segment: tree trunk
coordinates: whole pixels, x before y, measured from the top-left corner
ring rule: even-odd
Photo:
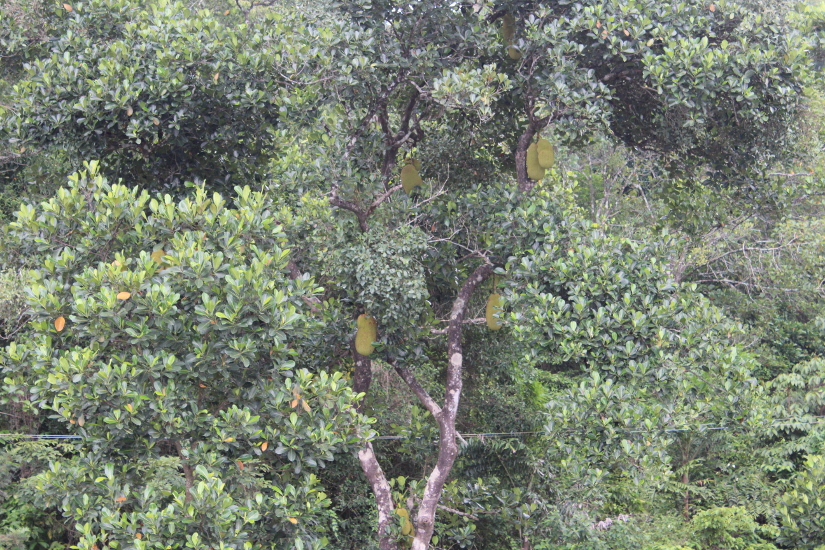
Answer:
[[[371,442],[367,442],[357,453],[358,459],[372,490],[375,499],[378,512],[378,524],[379,546],[380,550],[397,550],[397,543],[389,534],[389,527],[394,515],[394,510],[390,486],[378,461]],[[353,378],[353,390],[357,393],[368,393],[372,379],[372,366],[370,358],[356,352],[353,340],[352,345],[352,353],[355,363],[355,370]],[[362,399],[357,406],[358,412],[362,414],[366,399]]]
[[[371,442],[367,442],[362,449],[358,451],[357,456],[375,497],[378,514],[378,526],[379,546],[380,550],[397,550],[398,546],[394,538],[389,535],[389,527],[394,515],[394,510],[390,486],[377,459]]]
[[[462,375],[463,360],[462,335],[462,324],[470,298],[477,287],[493,273],[493,265],[485,264],[476,269],[461,288],[453,304],[447,331],[448,339],[448,363],[444,402],[436,417],[439,427],[440,438],[437,462],[428,478],[423,497],[417,512],[415,526],[415,537],[412,544],[412,550],[426,550],[433,535],[435,514],[443,488],[458,454],[457,435],[455,423],[463,384]]]

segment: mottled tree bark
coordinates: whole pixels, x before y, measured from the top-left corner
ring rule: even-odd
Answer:
[[[474,271],[462,286],[453,304],[447,329],[448,343],[448,362],[444,402],[435,416],[439,426],[439,449],[436,464],[428,478],[421,503],[418,508],[415,523],[416,531],[411,550],[427,550],[433,533],[435,514],[443,488],[458,454],[456,419],[463,383],[462,376],[463,358],[462,335],[463,322],[469,301],[476,288],[493,273],[493,266],[485,263]],[[426,407],[429,403],[422,401]],[[420,393],[413,388],[416,394]]]
[[[379,546],[380,550],[397,550],[397,543],[389,534],[390,523],[393,519],[393,512],[394,508],[391,495],[391,488],[378,461],[371,442],[367,442],[357,453],[357,457],[375,498],[378,512],[378,526]],[[353,390],[357,393],[368,393],[372,379],[372,366],[370,358],[356,352],[353,340],[352,347],[352,353],[355,364],[355,370],[353,378]],[[366,399],[362,399],[357,408],[359,413],[363,412]]]
[[[515,155],[517,182],[520,191],[524,193],[530,192],[537,182],[529,178],[527,174],[526,159],[526,152],[535,134],[533,127],[529,123],[524,133],[520,137],[517,143]]]
[[[358,459],[370,485],[375,499],[378,512],[378,526],[379,546],[380,550],[398,550],[397,542],[389,534],[389,527],[394,515],[394,510],[390,486],[378,461],[371,442],[367,442],[357,453]]]

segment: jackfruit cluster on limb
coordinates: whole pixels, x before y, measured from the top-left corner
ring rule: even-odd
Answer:
[[[373,317],[365,314],[360,314],[356,322],[358,328],[355,339],[355,347],[357,352],[362,355],[367,356],[373,353],[375,349],[372,343],[377,340],[377,322]]]
[[[401,171],[401,183],[403,188],[407,194],[411,193],[412,189],[423,184],[423,181],[420,176],[419,173],[421,166],[420,160],[412,158],[407,158],[404,166]]]
[[[547,169],[552,167],[555,162],[555,147],[544,138],[540,138],[537,142],[532,143],[528,148],[526,154],[526,158],[527,176],[533,180],[540,181],[545,175]]]

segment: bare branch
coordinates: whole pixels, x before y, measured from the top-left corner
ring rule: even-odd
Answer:
[[[458,510],[439,504],[438,509],[444,510],[449,512],[460,516],[469,518],[477,522],[479,518],[474,514],[462,512]]]
[[[372,214],[377,208],[381,204],[393,194],[403,188],[400,184],[391,188],[374,200],[372,204],[366,209],[365,215],[368,216]]]
[[[484,318],[474,318],[472,319],[467,319],[462,322],[465,324],[485,324],[487,320]],[[431,329],[430,332],[432,334],[447,334],[448,329]],[[447,322],[446,320],[441,322]]]
[[[437,421],[441,414],[441,408],[434,400],[418,381],[413,372],[409,369],[398,365],[394,360],[391,364],[395,370],[417,397],[424,406],[433,416]]]

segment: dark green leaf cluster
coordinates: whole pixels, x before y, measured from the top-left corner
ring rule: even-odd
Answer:
[[[223,545],[239,549],[252,540],[286,545],[288,541],[320,541],[312,527],[328,503],[313,473],[359,439],[365,421],[354,411],[354,396],[338,375],[295,368],[294,359],[315,320],[305,314],[303,299],[319,291],[310,279],[288,279],[286,241],[269,202],[260,194],[240,187],[234,209],[218,193],[210,197],[202,187],[181,202],[105,182],[93,162],[53,199],[38,206],[24,206],[6,232],[6,249],[39,258],[40,267],[27,280],[30,323],[26,338],[10,345],[3,357],[5,394],[31,400],[82,440],[71,456],[54,462],[48,470],[33,480],[38,504],[58,507],[81,526],[81,547],[131,545],[136,537],[148,544],[175,548]]]

